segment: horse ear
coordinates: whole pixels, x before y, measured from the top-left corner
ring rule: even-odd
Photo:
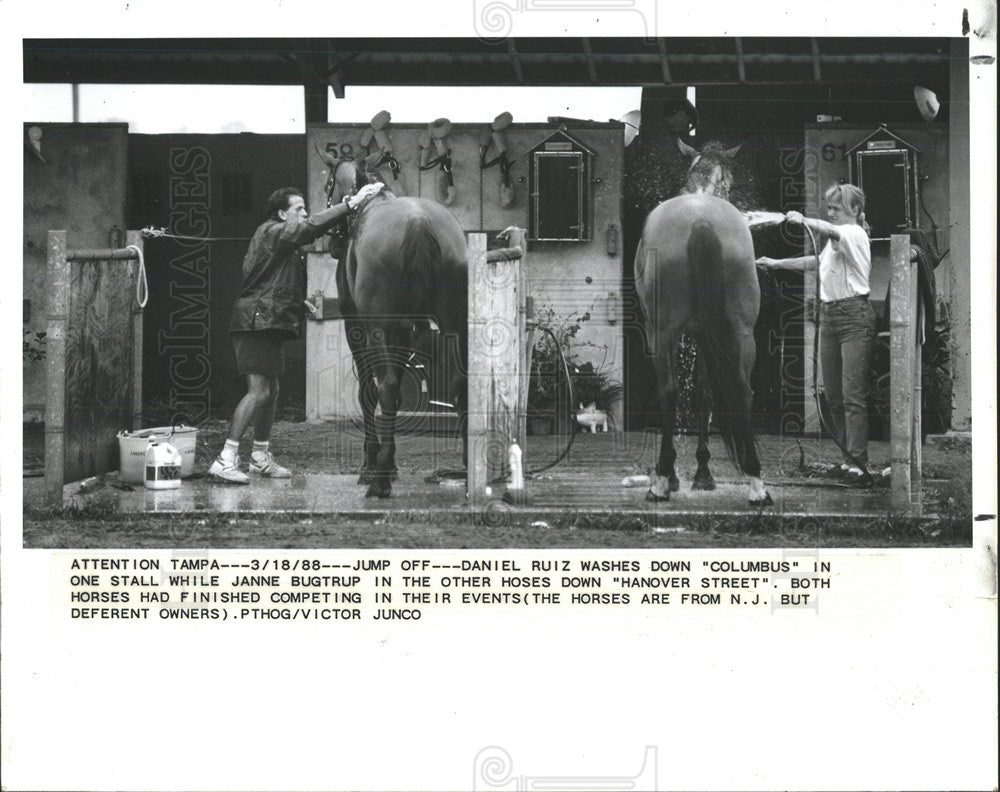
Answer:
[[[723,153],[723,155],[730,159],[734,158],[741,148],[743,144],[739,144],[732,148],[726,149]]]
[[[685,156],[689,158],[695,158],[698,154],[697,150],[686,143],[678,137],[676,140],[677,146],[680,152]]]
[[[314,146],[317,152],[326,165],[331,168],[337,165],[339,161],[336,157],[324,151],[314,142]]]

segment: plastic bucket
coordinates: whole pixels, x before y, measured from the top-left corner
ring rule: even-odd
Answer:
[[[180,425],[172,427],[167,441],[176,448],[181,457],[181,478],[187,478],[193,475],[195,471],[195,462],[198,430],[194,427]]]
[[[120,460],[119,480],[127,483],[142,484],[144,480],[145,456],[150,441],[167,442],[174,446],[181,455],[181,478],[188,478],[194,473],[197,438],[197,428],[179,425],[150,428],[132,432],[124,431],[118,433]]]

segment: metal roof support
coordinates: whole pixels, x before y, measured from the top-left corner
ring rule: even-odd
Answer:
[[[819,47],[818,41],[815,37],[811,39],[811,45],[813,65],[813,74],[815,82],[820,83],[822,82],[821,73]]]

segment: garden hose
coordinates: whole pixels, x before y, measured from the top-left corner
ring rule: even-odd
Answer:
[[[568,364],[556,336],[550,328],[536,325],[536,329],[542,330],[551,337],[559,356],[566,383],[568,404],[571,409],[574,402],[573,386]],[[575,428],[570,426],[569,438],[562,452],[552,461],[541,467],[525,471],[525,475],[535,475],[553,467],[562,461],[569,453],[575,438]],[[527,375],[530,377],[530,370]]]

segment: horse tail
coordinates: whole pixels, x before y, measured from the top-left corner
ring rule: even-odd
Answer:
[[[698,220],[693,225],[687,246],[687,255],[691,277],[694,303],[698,319],[698,353],[704,355],[713,405],[713,416],[718,426],[728,453],[735,466],[742,472],[747,442],[752,443],[751,423],[745,395],[749,390],[749,383],[742,382],[743,375],[740,362],[739,340],[727,311],[722,245],[710,222]]]
[[[440,277],[439,267],[442,257],[440,245],[429,221],[422,213],[409,217],[405,230],[401,249],[403,282],[412,288],[418,312],[433,314],[435,288],[439,285]]]

